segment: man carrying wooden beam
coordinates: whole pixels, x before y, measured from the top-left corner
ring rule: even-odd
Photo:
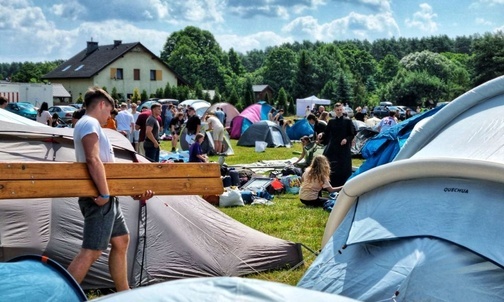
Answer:
[[[74,143],[77,161],[86,163],[91,178],[95,185],[99,195],[95,197],[85,197],[79,198],[79,205],[84,217],[83,241],[81,250],[69,265],[68,270],[78,283],[82,282],[91,266],[100,256],[103,250],[107,249],[109,241],[111,245],[109,258],[109,268],[111,276],[118,291],[129,289],[127,274],[127,261],[126,257],[129,241],[129,232],[118,203],[118,198],[110,196],[105,170],[103,163],[115,161],[112,145],[100,126],[105,124],[115,103],[108,93],[99,88],[90,88],[85,95],[86,114],[77,122],[74,131]],[[146,190],[143,194],[132,197],[138,200],[146,200],[154,196],[152,190]]]

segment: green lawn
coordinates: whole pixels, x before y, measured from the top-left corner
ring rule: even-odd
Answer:
[[[269,206],[255,206],[247,205],[243,207],[219,208],[222,212],[250,227],[275,237],[303,244],[315,252],[321,248],[321,240],[329,213],[320,208],[310,208],[303,205],[299,200],[297,195],[289,194],[275,195],[273,200],[274,204]],[[267,148],[265,152],[255,152],[253,147],[244,147],[236,146],[237,140],[230,141],[236,155],[226,157],[226,163],[230,165],[252,163],[262,160],[283,159],[288,159],[299,156],[301,149],[301,143],[294,143],[292,148]],[[247,276],[251,278],[268,280],[293,285],[297,283],[316,256],[303,246],[303,254],[305,263],[296,268],[268,272]],[[162,142],[161,146],[165,151],[171,148],[171,142]],[[353,159],[354,166],[359,166],[363,161]],[[212,156],[209,160],[217,162],[217,156]]]

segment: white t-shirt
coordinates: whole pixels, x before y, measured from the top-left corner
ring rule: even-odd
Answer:
[[[380,121],[379,128],[380,126],[380,132],[383,132],[388,129],[397,124],[396,120],[392,117],[389,116],[384,118]]]
[[[96,134],[98,136],[100,152],[99,155],[102,162],[115,162],[115,160],[113,148],[108,138],[105,134],[98,120],[86,114],[76,123],[74,130],[74,144],[77,162],[86,162],[85,152],[84,151],[82,142],[82,138],[88,135]]]
[[[42,111],[40,115],[37,113],[36,121],[43,124],[48,125],[49,120],[52,116],[49,112],[44,110],[45,111]],[[49,125],[49,126],[53,126],[51,125]]]
[[[116,117],[117,126],[117,130],[120,131],[131,131],[132,129],[132,124],[134,124],[135,123],[134,118],[132,114],[126,110],[123,110],[119,111]]]
[[[212,126],[212,129],[219,131],[217,130],[222,130],[224,128],[222,124],[219,119],[215,116],[211,116],[207,119],[207,123]]]

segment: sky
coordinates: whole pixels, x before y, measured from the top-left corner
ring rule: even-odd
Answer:
[[[125,0],[0,0],[0,62],[41,62],[61,59],[66,60],[85,48],[87,41],[95,41],[102,45],[113,44],[113,40],[121,40],[125,43],[140,42],[155,54],[159,56],[168,37],[174,32],[182,30],[187,26],[194,26],[211,32],[223,50],[227,51],[231,48],[242,53],[255,49],[263,51],[266,47],[307,40],[328,42],[352,39],[373,41],[377,39],[425,37],[447,35],[451,38],[504,30],[504,0],[429,0],[425,1],[409,0],[145,0],[139,1]]]

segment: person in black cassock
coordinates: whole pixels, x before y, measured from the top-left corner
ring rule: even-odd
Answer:
[[[351,120],[343,115],[344,111],[344,106],[340,103],[336,103],[334,107],[335,117],[328,122],[324,132],[320,135],[319,140],[326,146],[323,155],[326,156],[330,163],[331,169],[330,182],[333,187],[342,186],[350,176],[352,172],[351,147],[352,141],[355,135],[355,129]]]

